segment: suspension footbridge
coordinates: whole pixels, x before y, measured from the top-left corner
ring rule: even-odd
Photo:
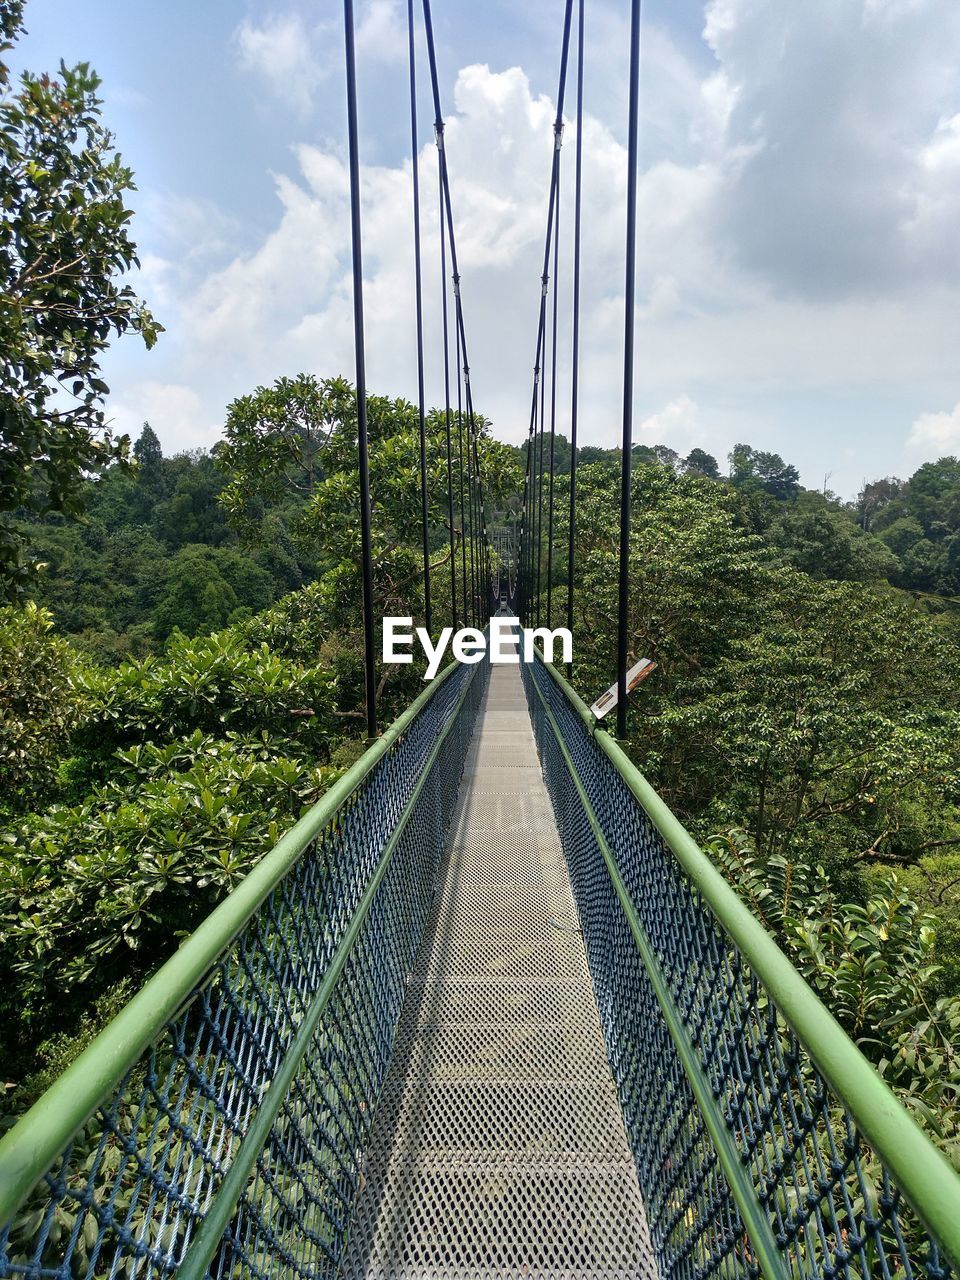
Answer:
[[[789,963],[560,675],[540,657],[524,667],[451,664],[177,952],[0,1145],[0,1271],[4,1276],[589,1277],[947,1277],[955,1273],[960,1181]]]
[[[612,1269],[624,1275],[656,1274],[640,1191],[609,1066],[569,878],[516,667],[494,667],[480,707],[427,928],[398,1026],[394,1058],[386,1080],[344,1269],[344,1276],[439,1274],[461,1269],[494,1275],[519,1274],[536,1258],[556,1273],[603,1274]]]

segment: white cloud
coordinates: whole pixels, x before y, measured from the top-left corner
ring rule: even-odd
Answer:
[[[954,51],[960,41],[960,7],[951,0],[813,0],[801,7],[760,0],[712,0],[704,7],[704,56],[686,53],[654,22],[645,34],[638,293],[638,438],[701,445],[718,454],[739,437],[792,455],[791,441],[763,437],[791,406],[816,395],[880,396],[909,382],[913,403],[953,403],[960,308],[960,84]],[[154,213],[159,248],[143,264],[182,343],[179,364],[163,370],[171,385],[216,385],[216,405],[260,382],[303,369],[350,375],[353,367],[348,189],[342,146],[295,126],[312,144],[295,147],[296,169],[274,178],[278,209],[272,227],[257,239],[201,203]],[[462,66],[448,105],[447,146],[475,394],[503,437],[518,441],[526,430],[555,106],[521,67]],[[623,13],[601,3],[591,17],[584,161],[581,423],[584,441],[613,444],[618,434],[622,352],[625,155],[623,145]],[[362,170],[368,379],[372,389],[409,396],[415,384],[409,160],[379,120],[389,109],[403,75],[389,68],[364,98],[368,156],[374,141],[387,162]],[[299,111],[328,106],[341,91],[342,31],[292,7],[241,25],[236,37],[241,62]],[[436,150],[431,140],[420,152],[428,398],[440,400]],[[399,61],[405,56],[404,15],[396,0],[370,0],[358,7],[358,40],[364,60]],[[560,281],[562,318],[569,303],[574,128],[569,120],[564,138]],[[822,413],[795,445],[837,462],[835,431]],[[569,333],[559,359],[558,430],[568,430]],[[189,227],[179,252],[163,225]],[[903,417],[888,430],[900,450]]]
[[[135,440],[144,422],[149,422],[156,432],[166,453],[171,454],[194,448],[209,448],[220,437],[222,424],[211,421],[204,411],[200,396],[189,386],[146,380],[126,387],[121,398],[110,402],[111,426],[116,433],[128,433]]]
[[[241,68],[259,75],[277,99],[293,109],[301,116],[307,116],[315,106],[320,87],[332,72],[341,68],[343,55],[343,28],[334,20],[306,21],[299,10],[292,8],[268,16],[259,24],[247,19],[235,29],[234,40]],[[399,0],[367,0],[359,5],[355,30],[355,49],[362,65],[399,63],[407,57],[406,20]]]
[[[278,97],[302,113],[306,113],[312,105],[318,71],[317,63],[313,54],[311,34],[300,15],[293,12],[283,15],[273,15],[258,26],[248,20],[241,23],[235,34],[241,67],[259,74]]]
[[[407,39],[405,23],[398,0],[371,0],[362,10],[355,37],[358,56],[385,62],[401,61],[407,57]]]
[[[919,415],[912,425],[907,444],[910,449],[922,451],[931,458],[960,453],[960,402],[951,411],[927,412]]]
[[[948,118],[939,120],[933,136],[928,144],[923,149],[920,157],[922,168],[931,173],[951,172],[955,174],[960,168],[960,113]]]
[[[664,408],[643,420],[640,424],[636,436],[640,442],[651,444],[662,443],[682,453],[688,452],[690,448],[700,443],[703,438],[700,422],[700,410],[696,402],[685,393],[666,404]]]
[[[740,147],[742,162],[723,191],[716,231],[740,268],[778,292],[823,299],[869,295],[911,285],[919,278],[960,277],[960,223],[928,216],[927,207],[939,208],[942,184],[932,176],[930,165],[954,144],[951,137],[933,133],[940,119],[955,112],[958,92],[956,52],[960,38],[960,10],[953,0],[813,0],[802,6],[742,0],[712,0],[706,9],[705,36],[736,99],[727,119],[727,155]]]

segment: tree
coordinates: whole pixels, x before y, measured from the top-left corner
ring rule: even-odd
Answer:
[[[80,714],[80,699],[74,686],[80,663],[68,644],[52,635],[52,617],[30,602],[23,610],[12,605],[0,609],[0,779],[1,805],[15,810],[42,797],[52,786],[60,758]]]
[[[524,475],[524,455],[520,449],[483,435],[478,442],[478,453],[486,504],[496,512],[519,511],[522,499]],[[568,444],[566,454],[566,470],[569,471],[569,461],[570,453]],[[558,445],[565,438],[557,436]]]
[[[862,530],[849,512],[815,491],[802,491],[794,503],[780,505],[767,532],[768,541],[782,552],[787,562],[813,577],[839,580],[876,581],[896,575],[901,565],[889,544]]]
[[[910,511],[922,524],[928,536],[936,538],[960,527],[960,459],[950,456],[921,466],[910,479],[908,498]]]
[[[335,432],[355,420],[354,391],[343,377],[320,380],[308,373],[292,378],[281,377],[270,387],[258,386],[251,395],[239,397],[228,406],[223,442],[217,448],[215,460],[229,481],[220,499],[234,526],[247,536],[253,534],[267,504],[278,502],[285,494],[293,494],[302,502],[309,498],[323,474],[323,455]]]
[[[140,468],[140,477],[143,484],[147,489],[155,493],[159,493],[163,483],[163,453],[159,438],[148,422],[144,422],[140,436],[133,446],[133,455]]]
[[[154,632],[163,641],[177,628],[189,637],[217,630],[232,621],[238,609],[257,610],[265,608],[272,600],[272,580],[267,572],[237,550],[198,545],[185,545],[173,557],[166,572],[164,588],[153,614]]]
[[[653,658],[659,666],[630,705],[628,729],[633,756],[672,806],[703,835],[735,824],[747,829],[762,857],[809,852],[842,868],[882,859],[910,864],[941,842],[960,841],[956,780],[960,762],[960,654],[955,643],[908,600],[855,583],[819,581],[777,561],[760,539],[735,526],[736,495],[727,488],[693,476],[676,477],[664,468],[642,468],[634,475],[628,632],[631,654]],[[578,510],[578,582],[575,593],[576,678],[585,695],[607,686],[614,672],[618,544],[616,478],[600,468],[582,469]]]
[[[130,287],[117,282],[137,261],[124,194],[134,187],[131,169],[123,165],[101,120],[98,78],[84,62],[71,69],[61,62],[58,78],[24,73],[18,87],[12,89],[8,67],[0,62],[0,318],[0,592],[10,598],[22,594],[34,573],[12,518],[18,508],[78,515],[85,473],[97,473],[127,450],[127,437],[114,440],[105,425],[104,398],[109,389],[100,376],[99,360],[113,334],[138,333],[151,348],[161,328]],[[22,31],[22,0],[0,0],[0,52],[8,51]]]
[[[720,479],[719,465],[715,457],[699,448],[694,448],[682,462],[682,469],[684,473],[690,473],[700,475],[712,479]]]
[[[569,473],[570,469],[571,449],[570,443],[566,436],[558,432],[555,436],[553,442],[554,460],[554,471],[556,475]],[[543,463],[545,475],[549,470],[549,462],[551,446],[551,431],[545,431],[543,438]],[[521,467],[525,468],[529,439],[525,439],[518,450]],[[540,447],[540,439],[537,435],[534,446],[534,457],[539,467]]]
[[[729,456],[730,477],[736,487],[747,489],[761,489],[775,499],[785,500],[795,498],[800,489],[798,470],[791,464],[787,464],[779,454],[754,449],[749,445],[737,443]]]
[[[165,463],[164,496],[153,506],[149,521],[157,537],[174,550],[194,542],[218,547],[231,538],[231,529],[221,501],[224,485],[224,478],[218,466],[209,455],[197,451],[170,459]]]
[[[870,483],[866,483],[857,498],[856,507],[857,518],[864,531],[869,531],[877,514],[887,508],[899,498],[904,489],[904,482],[895,477],[885,477]]]

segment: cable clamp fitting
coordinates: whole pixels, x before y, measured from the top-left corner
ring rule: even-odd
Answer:
[[[562,144],[564,129],[564,125],[562,121],[557,121],[554,126],[555,140],[555,150],[558,151],[562,148]]]
[[[546,297],[548,293],[549,276],[545,274],[542,278],[542,297]]]
[[[444,123],[441,119],[440,121],[435,122],[434,129],[435,139],[436,145],[439,151],[443,151],[444,147],[444,131],[445,127]]]

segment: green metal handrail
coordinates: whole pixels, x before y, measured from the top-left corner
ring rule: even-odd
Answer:
[[[960,1176],[924,1132],[720,872],[701,849],[611,734],[599,725],[592,712],[560,672],[537,653],[537,662],[545,669],[650,820],[696,890],[810,1056],[811,1060],[848,1111],[922,1222],[960,1269]],[[634,905],[624,887],[614,855],[599,832],[613,884],[641,951],[648,945]],[[747,1224],[756,1216],[747,1201],[753,1194],[734,1169],[731,1185]],[[663,988],[657,991],[672,1035],[680,1025],[675,1008]],[[766,1228],[753,1242],[761,1259],[767,1254]],[[723,1123],[709,1090],[704,1103],[718,1114],[705,1120]],[[763,1268],[771,1280],[782,1273],[779,1264]],[[569,754],[560,740],[575,786],[579,786]],[[704,1081],[690,1080],[699,1103]],[[589,802],[583,793],[593,824],[600,828]],[[720,1163],[728,1164],[729,1152],[719,1149]],[[555,719],[545,706],[557,737],[561,734]]]
[[[326,827],[395,742],[407,731],[422,709],[460,666],[454,661],[433,679],[411,704],[193,932],[180,947],[0,1141],[0,1228],[7,1224],[44,1173],[48,1171],[81,1128],[118,1086],[168,1022],[183,1010],[222,955],[322,830]]]

